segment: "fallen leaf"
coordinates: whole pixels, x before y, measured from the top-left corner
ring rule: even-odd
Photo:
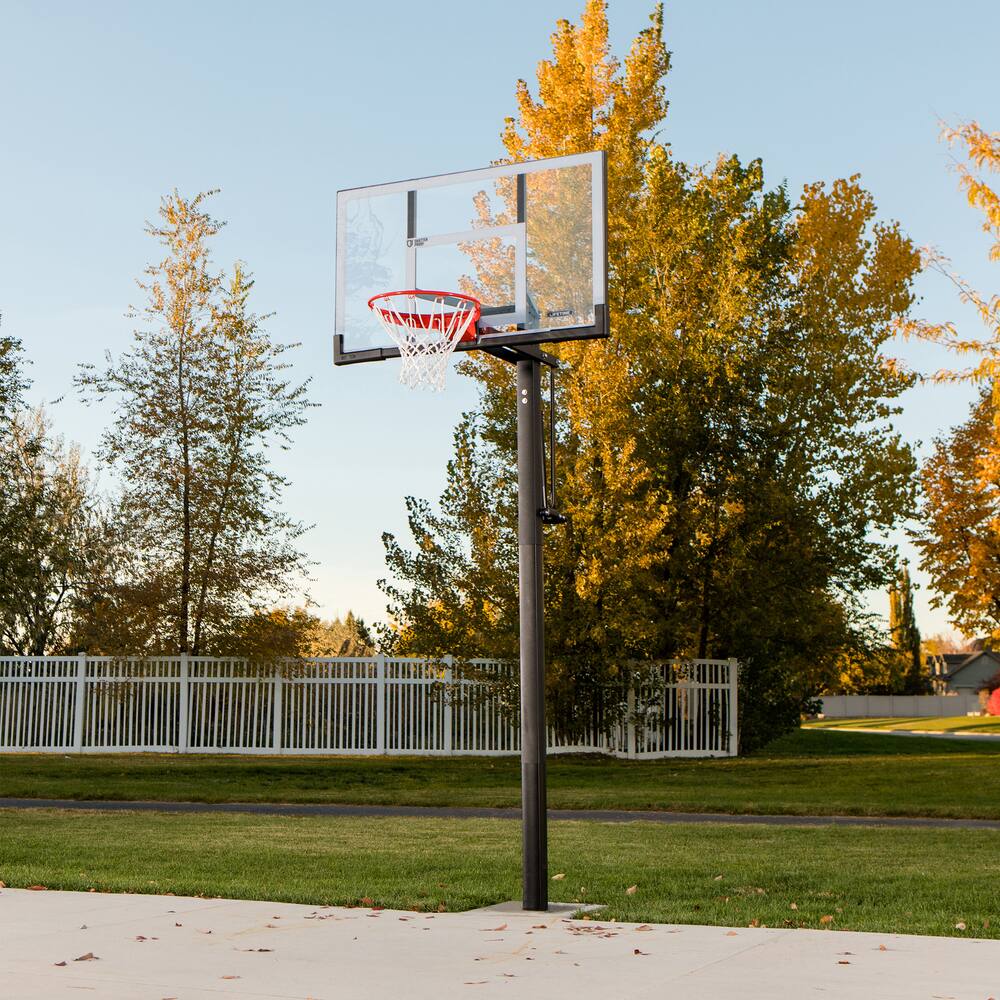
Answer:
[[[28,890],[35,891],[46,891],[47,887],[43,885],[32,885],[27,887]]]
[[[437,912],[447,912],[447,907],[444,902],[440,902],[437,908]]]
[[[502,931],[507,929],[508,925],[507,923],[505,923],[493,928],[486,928],[480,930],[491,932],[497,932]]]
[[[146,936],[140,935],[135,936],[135,940],[139,942],[143,942],[147,940]]]
[[[878,950],[884,952],[888,950],[886,946],[884,944],[880,944]]]
[[[68,964],[67,963],[66,961],[61,961],[53,964],[57,967],[64,967]]]
[[[633,950],[633,955],[641,956],[645,956],[649,954],[644,952],[637,948]]]
[[[738,936],[738,932],[734,931],[735,930],[731,930],[727,932],[726,931],[726,936]]]
[[[633,885],[628,887],[625,891],[627,895],[635,895],[637,891],[637,885]]]
[[[820,918],[820,924],[827,925],[833,922],[834,918],[832,915],[825,915]]]
[[[790,905],[790,909],[794,911],[798,910],[797,904],[793,901]]]
[[[532,925],[532,929],[544,929],[542,930],[548,929],[546,924],[540,924],[538,925]]]
[[[556,881],[565,879],[565,873],[558,873],[552,876],[552,881]]]
[[[479,985],[486,984],[488,980],[481,980],[479,981],[468,981],[464,982],[464,985]]]
[[[179,922],[175,922],[175,927],[181,927],[184,926],[180,923]]]
[[[718,881],[722,880],[725,876],[722,874],[718,874],[720,875],[715,876],[713,880]]]
[[[90,961],[95,960],[99,960],[98,956],[91,952],[89,952],[74,959],[75,962]]]
[[[360,903],[365,906],[370,906],[375,902],[372,898],[365,896],[360,899]]]
[[[224,975],[219,978],[225,980],[234,980],[242,978],[237,975]]]
[[[634,929],[639,932],[650,931],[653,929],[651,925],[643,924]]]
[[[849,960],[843,959],[838,961],[838,964],[843,965],[847,965],[851,964]]]

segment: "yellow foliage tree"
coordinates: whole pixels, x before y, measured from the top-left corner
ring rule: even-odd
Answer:
[[[790,724],[835,671],[843,648],[861,639],[858,592],[888,582],[893,554],[871,534],[894,525],[912,502],[913,457],[890,425],[896,397],[913,382],[881,349],[910,305],[918,254],[896,225],[877,222],[873,200],[854,178],[807,186],[795,206],[782,188],[766,189],[761,162],[725,156],[705,168],[680,164],[656,134],[668,109],[663,79],[669,67],[660,6],[621,63],[610,54],[605,3],[589,0],[578,25],[560,20],[552,37],[553,57],[539,64],[535,94],[524,80],[517,84],[518,115],[505,123],[503,141],[511,161],[603,149],[608,157],[611,338],[559,345],[559,494],[570,524],[546,533],[546,625],[550,706],[557,726],[611,725],[617,716],[605,693],[634,661],[677,656],[739,657],[743,668],[744,745],[756,745]],[[509,366],[486,355],[471,355],[461,365],[481,386],[480,405],[461,422],[440,514],[421,501],[408,500],[414,551],[387,535],[390,611],[399,628],[384,634],[400,647],[430,654],[515,655],[517,632],[513,376]]]
[[[903,332],[944,346],[969,363],[965,367],[940,371],[932,377],[938,381],[959,381],[974,384],[980,389],[967,422],[935,440],[934,449],[922,469],[924,527],[914,539],[921,554],[921,568],[929,574],[937,594],[931,604],[947,607],[952,623],[968,636],[984,631],[1000,639],[1000,396],[1000,296],[983,294],[950,268],[945,256],[928,252],[931,265],[954,281],[962,301],[974,307],[987,331],[982,338],[963,337],[953,323],[932,324],[914,319],[903,324]],[[992,238],[989,259],[1000,262],[1000,196],[987,180],[989,173],[1000,173],[1000,133],[989,133],[974,121],[943,130],[947,141],[964,144],[968,162],[956,165],[970,205],[983,213],[982,229]]]

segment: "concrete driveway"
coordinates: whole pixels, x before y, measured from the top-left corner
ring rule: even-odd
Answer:
[[[121,895],[4,889],[0,890],[0,995],[7,1000],[48,1000],[89,995],[107,1000],[191,1000],[214,997],[368,1000],[383,998],[571,998],[575,1000],[633,998],[774,1000],[778,998],[830,997],[839,1000],[983,1000],[1000,996],[1000,942],[829,931],[621,924],[598,920],[574,921],[561,916],[482,911],[431,914],[148,895]]]

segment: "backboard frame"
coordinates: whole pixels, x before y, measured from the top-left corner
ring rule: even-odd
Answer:
[[[406,287],[416,287],[416,256],[420,249],[443,245],[455,245],[470,239],[483,239],[485,234],[508,237],[515,252],[515,304],[527,301],[524,286],[527,254],[526,239],[526,177],[532,173],[589,164],[591,171],[591,226],[593,313],[592,322],[580,325],[525,328],[529,317],[516,306],[501,313],[485,306],[476,338],[459,343],[457,350],[506,349],[574,340],[604,338],[610,334],[607,301],[607,173],[605,152],[593,152],[519,162],[337,191],[337,276],[334,342],[334,364],[339,366],[400,357],[398,347],[384,346],[353,350],[345,349],[346,256],[344,242],[347,229],[346,213],[351,202],[379,196],[405,193],[407,200]],[[420,234],[416,227],[418,192],[437,187],[490,181],[502,177],[514,177],[517,185],[517,221],[513,224],[454,232]],[[523,327],[518,330],[490,331],[490,324]]]

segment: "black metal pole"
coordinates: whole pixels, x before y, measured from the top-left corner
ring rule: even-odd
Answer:
[[[520,678],[523,864],[523,910],[544,910],[548,907],[545,706],[542,528],[539,512],[544,505],[542,490],[542,433],[540,398],[540,362],[529,359],[517,361],[518,521],[520,610]]]

